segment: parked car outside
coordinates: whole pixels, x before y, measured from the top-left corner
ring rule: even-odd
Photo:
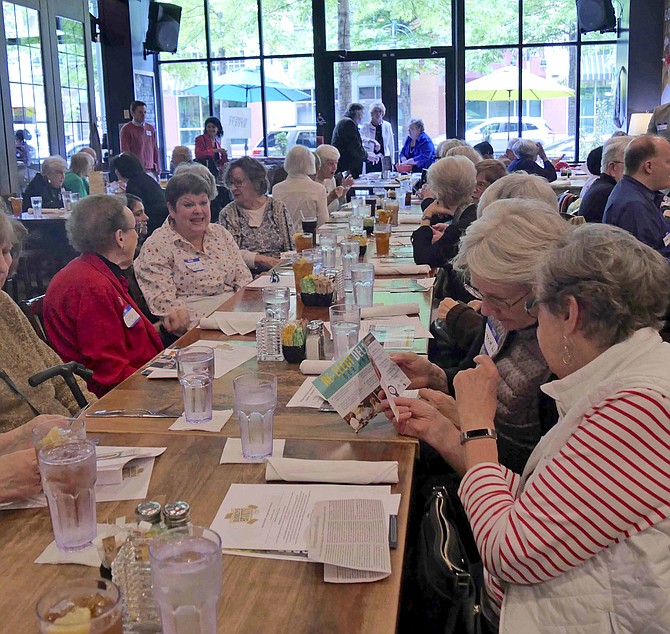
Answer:
[[[296,145],[302,145],[310,149],[314,149],[317,147],[316,136],[316,129],[314,126],[297,125],[293,126],[284,126],[280,128],[269,131],[267,135],[268,156],[285,156],[288,151]],[[264,156],[263,137],[257,143],[252,150],[251,155],[255,157],[260,157]]]
[[[496,155],[504,153],[507,147],[508,140],[517,137],[523,137],[546,145],[552,143],[559,137],[549,126],[544,119],[537,117],[523,117],[522,122],[522,130],[519,134],[517,118],[513,118],[509,120],[505,117],[493,117],[467,130],[464,138],[469,144],[474,145],[483,141],[488,141],[492,146]]]

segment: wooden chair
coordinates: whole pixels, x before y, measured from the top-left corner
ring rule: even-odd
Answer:
[[[39,338],[48,345],[50,344],[44,328],[43,315],[43,306],[44,294],[30,299],[23,300],[19,304],[21,309],[27,318]]]

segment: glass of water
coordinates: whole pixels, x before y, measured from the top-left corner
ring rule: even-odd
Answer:
[[[361,216],[353,215],[349,217],[348,221],[350,232],[355,235],[361,235],[364,230],[364,218]]]
[[[337,304],[329,307],[330,327],[333,340],[334,352],[334,360],[338,360],[346,354],[348,350],[358,342],[360,329],[361,313],[361,307],[356,305]]]
[[[190,346],[177,352],[177,364],[178,376],[182,389],[184,405],[184,413],[186,421],[190,423],[201,423],[210,421],[212,417],[212,383],[214,376],[214,349],[207,346]]]
[[[371,307],[373,303],[374,271],[374,265],[370,263],[361,263],[352,265],[351,270],[351,274],[354,297],[354,302],[357,306],[364,307]]]
[[[322,262],[324,268],[334,268],[336,264],[337,235],[334,233],[321,233],[319,239],[319,243],[322,253]]]
[[[35,218],[42,218],[42,196],[37,196],[35,197],[31,197],[31,205],[33,212]]]
[[[288,320],[289,316],[290,300],[290,291],[289,287],[271,285],[262,289],[262,296],[265,308],[265,312],[267,316],[274,317],[284,320]]]
[[[264,372],[256,372],[240,375],[233,380],[234,406],[239,421],[242,452],[246,460],[260,461],[272,455],[273,445],[273,422],[274,414],[277,403],[277,378],[275,374]]]
[[[358,262],[360,250],[360,242],[357,240],[345,240],[340,243],[340,248],[344,278],[349,280],[351,277],[351,266]]]

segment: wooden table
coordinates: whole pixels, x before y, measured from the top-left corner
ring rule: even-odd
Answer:
[[[401,578],[415,446],[401,443],[355,443],[330,441],[288,440],[284,456],[320,459],[394,460],[399,462],[399,484],[392,486],[392,492],[402,494],[399,516],[398,548],[391,551],[392,575],[382,581],[362,584],[327,584],[323,582],[323,566],[319,564],[230,556],[223,557],[223,585],[219,603],[219,631],[229,633],[366,633],[377,634],[395,632],[400,598]],[[218,465],[225,439],[216,435],[140,434],[89,434],[89,437],[106,445],[168,446],[167,451],[156,460],[149,489],[149,498],[163,501],[186,500],[191,504],[193,524],[210,526],[231,483],[264,483],[263,465]],[[2,539],[0,549],[4,572],[0,577],[0,612],[3,632],[15,634],[33,634],[36,630],[34,607],[39,596],[48,588],[62,581],[98,577],[96,569],[73,565],[37,565],[32,563],[53,538],[47,508],[1,512]],[[120,515],[130,519],[137,501],[98,503],[98,522],[113,521]]]

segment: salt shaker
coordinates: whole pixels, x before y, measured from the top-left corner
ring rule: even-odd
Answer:
[[[324,327],[324,322],[321,320],[312,320],[307,325],[306,350],[306,359],[311,360],[319,360],[325,358],[324,349],[325,342]]]
[[[166,503],[162,512],[165,525],[167,529],[185,527],[190,524],[190,506],[187,502],[181,501]]]

